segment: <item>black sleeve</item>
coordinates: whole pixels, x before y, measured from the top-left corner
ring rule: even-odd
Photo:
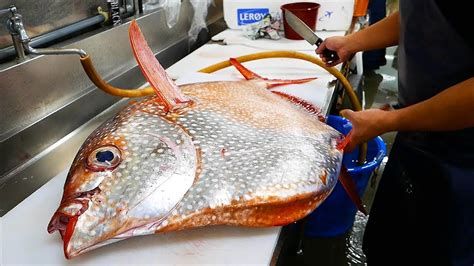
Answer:
[[[466,1],[461,1],[457,2],[450,0],[435,0],[435,1],[443,14],[450,23],[451,25],[474,51],[474,38],[472,38],[472,34],[473,30],[472,25],[472,11],[474,7],[474,1],[470,0]]]

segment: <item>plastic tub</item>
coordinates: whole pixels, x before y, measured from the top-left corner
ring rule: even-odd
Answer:
[[[299,18],[308,26],[314,31],[316,30],[316,21],[318,13],[318,9],[320,8],[320,4],[311,2],[299,2],[295,3],[291,3],[282,5],[281,8],[283,16],[283,22],[285,37],[289,39],[296,40],[302,40],[303,38],[290,27],[287,22],[285,16],[285,10],[289,11]]]
[[[305,229],[305,235],[312,237],[332,237],[344,234],[350,230],[353,224],[357,210],[354,204],[349,197],[339,181],[333,191],[325,201],[314,211],[308,216]],[[358,193],[362,197],[372,173],[380,164],[386,154],[386,145],[380,137],[376,137],[368,142],[367,162],[361,166],[357,165],[358,149],[343,156],[343,163],[347,168],[356,185]],[[338,116],[333,116],[329,115],[326,123],[345,135],[351,130],[352,126],[348,120]]]

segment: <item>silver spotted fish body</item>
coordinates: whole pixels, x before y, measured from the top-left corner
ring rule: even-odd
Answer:
[[[261,81],[243,81],[239,82],[215,82],[186,85],[179,88],[196,103],[178,113],[166,113],[153,97],[130,105],[95,131],[86,141],[76,157],[67,179],[61,205],[51,221],[49,231],[59,230],[64,240],[66,257],[72,257],[91,249],[128,237],[209,225],[223,224],[247,226],[270,226],[287,224],[303,217],[312,211],[325,199],[335,186],[342,160],[342,152],[336,148],[336,141],[342,137],[337,131],[320,122],[303,108],[267,90]]]

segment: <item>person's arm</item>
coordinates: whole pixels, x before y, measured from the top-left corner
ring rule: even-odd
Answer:
[[[398,44],[399,40],[399,13],[397,12],[392,14],[374,24],[362,30],[343,37],[331,37],[326,39],[319,47],[316,52],[328,66],[333,66],[347,60],[355,53],[359,51],[364,51],[388,47]],[[337,52],[339,60],[332,62],[328,62],[327,58],[324,57],[322,53],[326,48]]]
[[[389,111],[385,111],[378,109],[373,109],[357,112],[346,110],[341,111],[341,115],[347,118],[352,122],[353,128],[351,135],[351,142],[346,149],[351,150],[359,144],[367,141],[381,134],[392,131],[443,131],[456,130],[470,127],[474,127],[474,113],[472,109],[474,106],[474,76],[449,88],[429,99],[405,108]]]

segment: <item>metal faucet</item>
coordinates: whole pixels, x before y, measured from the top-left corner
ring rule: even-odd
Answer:
[[[0,15],[8,13],[11,13],[11,15],[7,21],[6,25],[10,33],[17,56],[18,59],[23,60],[25,59],[25,52],[29,54],[40,55],[57,55],[76,54],[82,57],[86,57],[87,53],[81,49],[66,49],[62,48],[52,49],[36,49],[30,46],[30,42],[31,40],[27,34],[23,22],[21,14],[17,13],[17,9],[13,4],[9,8],[5,9],[0,9]]]
[[[16,8],[13,4],[9,9],[4,9],[2,13],[11,12],[11,17],[7,20],[6,25],[11,35],[14,47],[16,52],[19,59],[25,59],[25,53],[21,43],[26,43],[30,40],[24,28],[22,20],[22,16],[18,13]]]

